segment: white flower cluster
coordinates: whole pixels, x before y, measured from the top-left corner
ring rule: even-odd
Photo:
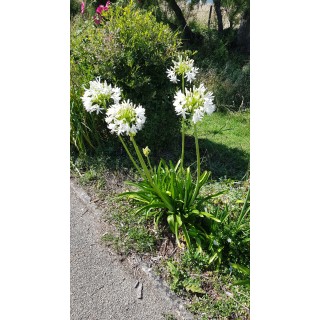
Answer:
[[[185,77],[190,84],[195,79],[199,69],[193,66],[194,62],[194,60],[188,58],[188,57],[184,59],[180,54],[178,57],[178,61],[173,61],[174,66],[170,66],[172,67],[166,71],[169,78],[171,82],[176,83],[179,81],[177,77],[178,75],[181,76]]]
[[[90,81],[90,85],[89,89],[85,89],[84,95],[81,99],[86,110],[90,113],[96,111],[97,114],[106,108],[106,103],[112,99],[114,104],[118,104],[121,99],[121,89],[117,87],[112,88],[112,85],[108,85],[106,81],[102,82],[98,76],[95,81]]]
[[[125,134],[129,136],[134,135],[138,132],[137,131],[141,130],[146,119],[145,114],[145,110],[141,105],[136,106],[128,100],[117,104],[112,105],[107,111],[107,116],[105,120],[108,124],[108,128],[112,131],[110,132],[119,135]]]
[[[210,114],[215,111],[216,107],[213,103],[214,96],[213,96],[212,92],[208,91],[206,93],[206,89],[203,84],[199,84],[201,85],[198,87],[193,86],[193,89],[188,90],[187,87],[184,95],[180,89],[175,95],[173,105],[175,106],[175,110],[178,115],[182,115],[185,120],[187,115],[192,116],[193,123],[196,123],[202,120],[204,114]]]

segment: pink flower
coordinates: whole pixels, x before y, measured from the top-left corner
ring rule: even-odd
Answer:
[[[103,12],[105,7],[102,5],[100,5],[96,10],[97,13],[100,14],[101,14],[102,10]]]
[[[109,9],[110,1],[107,1],[106,5],[105,6],[101,5],[99,5],[99,6],[96,10],[97,13],[100,14],[104,11],[107,11]]]
[[[81,4],[81,14],[84,14],[85,6],[85,2],[82,1]]]
[[[107,11],[108,10],[110,5],[110,1],[107,1],[105,6],[101,5],[96,9],[96,13],[97,13],[94,18],[94,20],[96,24],[100,24],[101,20],[101,14],[103,11]]]

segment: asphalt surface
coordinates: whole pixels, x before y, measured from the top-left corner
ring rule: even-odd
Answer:
[[[100,212],[92,210],[75,189],[75,184],[71,183],[71,227],[70,277],[71,297],[70,303],[71,309],[71,320],[105,320],[109,319],[118,320],[128,319],[137,320],[150,320],[165,319],[165,314],[176,314],[177,308],[170,300],[165,291],[160,288],[147,276],[142,277],[137,275],[134,270],[123,264],[117,255],[107,250],[101,240],[104,230]],[[176,317],[180,319],[188,319],[184,317]]]

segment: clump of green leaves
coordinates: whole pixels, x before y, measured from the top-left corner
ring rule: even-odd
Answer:
[[[120,196],[125,196],[135,200],[140,204],[135,213],[143,213],[147,217],[153,217],[156,225],[161,221],[165,220],[168,224],[172,233],[175,234],[177,243],[180,247],[180,234],[183,233],[183,238],[189,249],[196,238],[198,228],[202,230],[202,225],[208,223],[208,220],[213,220],[220,221],[216,217],[204,209],[204,205],[208,199],[216,198],[223,193],[223,191],[207,196],[200,196],[201,187],[206,184],[209,178],[210,174],[206,171],[201,174],[198,180],[194,180],[191,174],[190,167],[185,169],[180,166],[180,161],[175,167],[171,161],[168,166],[162,159],[158,166],[152,170],[152,174],[149,179],[136,182],[128,182],[128,184],[135,187],[139,190],[124,193]]]

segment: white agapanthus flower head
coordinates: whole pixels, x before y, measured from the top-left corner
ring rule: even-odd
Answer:
[[[189,57],[183,58],[180,54],[178,57],[178,61],[173,61],[174,66],[171,66],[170,69],[167,69],[167,75],[171,82],[176,83],[179,81],[177,76],[182,76],[186,78],[189,83],[190,83],[195,80],[197,74],[199,69],[195,67],[194,66],[194,60],[192,59],[187,58]]]
[[[108,124],[108,128],[112,131],[110,132],[118,135],[122,135],[124,134],[129,136],[133,136],[140,130],[141,130],[146,119],[145,114],[145,109],[140,105],[137,106],[128,100],[117,104],[112,105],[107,111],[107,116],[105,120]]]
[[[213,96],[212,92],[206,90],[203,84],[199,84],[201,85],[198,87],[193,86],[193,88],[188,90],[187,88],[184,95],[180,89],[175,95],[173,104],[175,108],[176,113],[186,119],[188,114],[190,115],[194,124],[202,120],[203,116],[206,114],[210,115],[212,113],[216,110],[216,106],[213,103],[214,96]]]
[[[108,85],[106,81],[102,82],[100,77],[97,77],[94,81],[90,81],[89,89],[85,89],[84,94],[81,99],[85,108],[89,113],[96,112],[97,114],[104,110],[110,102],[116,104],[120,102],[121,98],[121,89],[117,87],[112,87],[112,84]]]

